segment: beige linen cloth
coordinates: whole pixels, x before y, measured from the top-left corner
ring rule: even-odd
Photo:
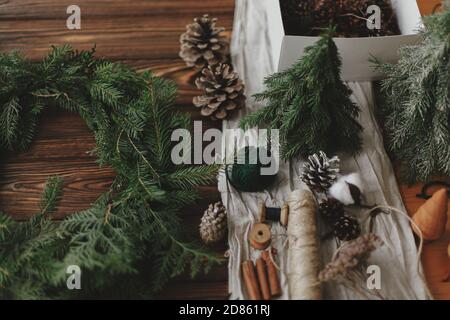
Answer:
[[[240,271],[241,261],[257,258],[259,254],[249,246],[247,239],[251,224],[258,220],[258,202],[265,201],[268,206],[281,206],[286,200],[292,190],[306,187],[299,179],[302,164],[301,160],[280,163],[280,169],[276,181],[269,190],[259,193],[239,193],[231,186],[222,174],[219,178],[219,188],[223,202],[229,211],[229,290],[231,299],[247,299]],[[271,9],[265,0],[236,0],[235,17],[232,44],[232,55],[234,66],[246,84],[247,106],[232,119],[224,122],[223,129],[237,128],[240,118],[260,107],[251,98],[252,94],[263,91],[263,79],[276,71],[275,60],[271,55],[270,40],[267,35],[267,12]],[[363,127],[363,150],[358,156],[346,157],[341,155],[341,172],[346,173],[357,172],[361,174],[365,189],[364,194],[366,203],[393,206],[405,212],[390,162],[384,148],[381,133],[374,116],[374,100],[372,84],[368,82],[348,84],[353,91],[353,100],[359,105],[361,112],[359,120]],[[430,298],[417,271],[417,256],[415,243],[408,220],[400,215],[393,214],[377,216],[374,232],[384,240],[385,244],[382,248],[375,251],[370,260],[371,264],[379,265],[381,272],[381,294],[390,299],[426,299]],[[287,268],[287,258],[288,248],[286,244],[285,229],[277,224],[272,224],[273,239],[272,246],[278,250],[277,261],[282,271],[280,276],[283,292],[281,299],[290,299],[286,276],[289,272]],[[362,299],[355,292],[337,284],[326,284],[323,288],[325,299]],[[322,264],[329,262],[336,247],[335,240],[321,242]],[[364,221],[364,210],[355,209],[350,213],[363,222],[363,231],[368,229],[368,221]]]

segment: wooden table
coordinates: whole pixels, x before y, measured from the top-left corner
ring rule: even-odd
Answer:
[[[0,0],[0,51],[19,49],[32,59],[40,59],[48,50],[50,45],[68,43],[79,49],[90,49],[95,42],[99,56],[122,61],[140,71],[151,70],[158,75],[175,80],[179,86],[178,109],[192,114],[194,120],[202,118],[190,102],[197,91],[189,83],[192,73],[178,57],[179,37],[193,17],[208,13],[219,18],[219,24],[226,27],[229,35],[232,27],[234,0],[164,0],[135,1],[105,0],[79,0],[75,3],[81,7],[81,30],[66,30],[66,8],[74,2],[67,0]],[[38,134],[30,150],[26,153],[1,155],[0,170],[0,208],[18,219],[26,219],[38,209],[39,198],[47,177],[54,174],[62,176],[65,180],[64,197],[55,216],[61,218],[70,213],[87,208],[109,186],[115,175],[109,168],[99,169],[94,158],[88,153],[94,146],[93,136],[78,116],[56,109],[49,109],[43,115]],[[192,280],[187,276],[181,276],[173,280],[160,294],[160,298],[199,299],[227,299],[227,266],[214,268],[208,275]],[[444,240],[425,247],[424,260],[431,286],[436,298],[450,299],[449,261],[445,259]],[[184,214],[188,226],[195,231],[203,211],[208,203],[218,199],[219,195],[216,186],[200,188],[204,198],[198,205],[187,210]],[[411,212],[422,202],[415,198],[418,186],[410,188],[402,187],[402,194]],[[206,127],[220,128],[222,124],[203,119]],[[227,248],[224,242],[215,249],[222,254]],[[449,241],[450,231],[445,239]]]

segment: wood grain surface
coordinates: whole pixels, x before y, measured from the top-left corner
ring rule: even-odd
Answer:
[[[193,72],[178,58],[179,38],[185,27],[194,17],[207,13],[219,18],[219,25],[226,27],[228,36],[231,35],[234,5],[234,0],[137,0],[131,1],[109,0],[77,0],[76,4],[80,6],[82,15],[81,30],[67,30],[66,25],[66,8],[75,2],[66,0],[0,0],[0,51],[19,49],[27,56],[33,59],[39,59],[48,51],[50,46],[68,43],[79,49],[90,49],[95,43],[99,56],[122,61],[140,71],[151,70],[158,75],[175,80],[179,86],[178,109],[192,114],[193,119],[201,119],[199,113],[190,102],[197,91],[191,84]],[[48,176],[54,174],[62,176],[65,182],[64,197],[55,216],[61,218],[75,211],[89,207],[98,196],[107,189],[114,177],[114,172],[108,168],[99,168],[94,157],[90,153],[94,146],[93,136],[78,116],[53,108],[46,111],[42,117],[37,136],[30,150],[21,154],[2,154],[0,158],[0,208],[20,220],[27,218],[37,210],[41,191]],[[175,278],[161,293],[159,298],[194,299],[226,299],[228,295],[227,282],[227,268],[225,264],[194,280],[185,275]],[[450,237],[447,231],[446,239],[425,246],[424,263],[431,288],[436,298],[450,299],[449,264],[445,249]],[[211,186],[200,188],[204,199],[195,206],[186,209],[183,214],[187,227],[196,232],[200,217],[207,204],[219,198],[217,187]],[[402,194],[411,213],[424,201],[414,198],[419,186],[409,187],[401,186]],[[205,120],[203,126],[221,128],[220,122]],[[224,242],[215,249],[220,255],[227,249]]]

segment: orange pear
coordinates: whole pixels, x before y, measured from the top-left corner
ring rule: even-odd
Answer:
[[[446,230],[447,218],[448,203],[447,190],[443,188],[433,194],[433,196],[422,205],[413,216],[413,220],[422,233],[424,240],[436,240],[442,237]],[[413,226],[413,230],[418,234],[417,230]]]

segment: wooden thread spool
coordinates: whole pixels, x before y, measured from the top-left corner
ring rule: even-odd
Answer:
[[[261,294],[258,281],[256,274],[254,265],[252,261],[248,260],[242,263],[242,274],[246,288],[249,300],[261,300]]]
[[[271,231],[269,226],[263,223],[256,223],[253,227],[251,231],[250,230],[249,239],[250,245],[254,248],[258,250],[264,250],[270,245],[271,241]]]
[[[260,222],[265,223],[263,222],[270,221],[279,222],[282,226],[286,227],[288,223],[289,207],[286,203],[280,208],[276,208],[266,207],[265,203],[261,201],[260,206]]]
[[[278,276],[277,270],[272,260],[271,260],[269,251],[264,251],[261,255],[262,259],[265,261],[267,269],[267,274],[269,283],[270,291],[272,297],[278,297],[282,295],[282,292],[280,282]]]

